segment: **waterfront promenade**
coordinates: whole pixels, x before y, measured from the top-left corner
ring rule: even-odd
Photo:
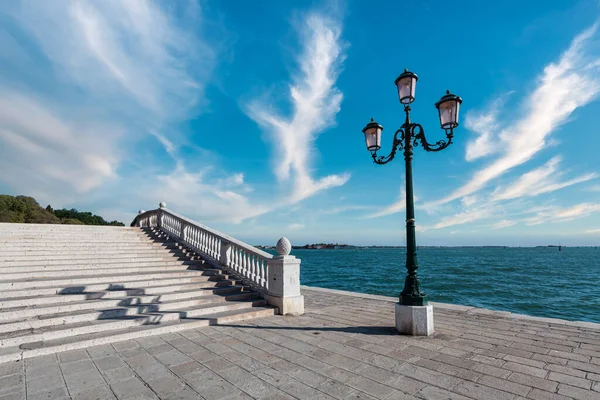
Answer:
[[[394,298],[345,293],[313,288],[302,288],[306,301],[306,314],[299,317],[276,316],[121,342],[28,359],[23,361],[0,364],[0,400],[17,399],[251,399],[466,399],[600,399],[600,324],[580,323],[525,317],[508,313],[434,303],[436,335],[429,337],[400,336],[394,332]]]

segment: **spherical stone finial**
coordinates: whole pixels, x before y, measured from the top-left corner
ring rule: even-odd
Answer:
[[[292,248],[292,246],[289,240],[285,237],[281,237],[278,241],[276,247],[277,252],[279,256],[285,256],[289,255]]]
[[[146,210],[139,210],[138,213],[140,215],[146,212],[144,211]]]
[[[166,204],[165,202],[161,202],[159,205],[160,208],[166,208]]]

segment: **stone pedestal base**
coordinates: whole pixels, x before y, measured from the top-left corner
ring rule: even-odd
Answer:
[[[296,316],[304,314],[304,296],[280,297],[276,296],[268,295],[267,300],[269,304],[279,309],[279,315],[287,315]]]
[[[399,303],[395,303],[395,329],[401,334],[420,336],[428,336],[434,334],[433,310],[433,306],[429,305],[425,306],[406,306]]]

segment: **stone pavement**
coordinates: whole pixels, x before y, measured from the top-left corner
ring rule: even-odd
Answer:
[[[337,292],[304,288],[306,315],[299,317],[275,316],[227,325],[210,327],[77,350],[0,365],[0,400],[17,399],[252,399],[467,399],[600,399],[600,325],[533,318],[468,307],[434,304],[436,334],[432,337],[408,337],[394,334],[394,299],[377,296],[348,295]]]

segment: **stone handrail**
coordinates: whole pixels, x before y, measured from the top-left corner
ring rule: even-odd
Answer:
[[[300,260],[290,255],[291,245],[287,239],[281,238],[277,245],[278,256],[274,256],[257,248],[183,216],[166,208],[164,201],[158,209],[147,211],[141,210],[132,222],[130,226],[147,227],[155,227],[201,255],[212,264],[219,265],[231,271],[233,275],[238,277],[268,300],[270,304],[277,306],[282,314],[303,314],[303,298],[300,294],[299,269]]]

